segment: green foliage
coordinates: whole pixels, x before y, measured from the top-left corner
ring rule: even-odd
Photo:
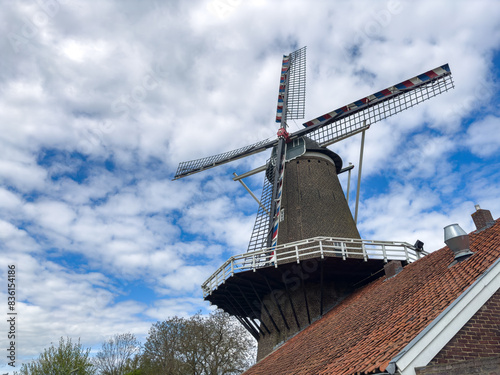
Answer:
[[[41,354],[38,359],[26,364],[22,365],[19,372],[15,372],[14,375],[92,375],[96,374],[96,370],[89,357],[90,352],[90,348],[84,350],[79,339],[77,343],[73,343],[69,337],[65,340],[62,336],[57,347],[52,345]]]

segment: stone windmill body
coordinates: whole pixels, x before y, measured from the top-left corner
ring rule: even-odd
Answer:
[[[264,186],[254,227],[247,253],[229,258],[203,285],[204,298],[237,318],[240,322],[258,341],[258,359],[262,358],[283,342],[318,318],[357,288],[370,280],[390,259],[409,263],[421,256],[423,250],[404,242],[362,240],[356,227],[337,175],[344,171],[341,158],[327,146],[368,129],[372,124],[453,88],[451,72],[447,64],[375,93],[304,123],[304,128],[291,134],[287,133],[287,120],[304,118],[306,47],[283,57],[276,120],[279,124],[277,138],[265,140],[236,150],[206,158],[180,163],[174,179],[178,179],[200,171],[266,150],[271,149],[271,155],[265,166],[235,178],[239,180],[259,171],[265,171]]]

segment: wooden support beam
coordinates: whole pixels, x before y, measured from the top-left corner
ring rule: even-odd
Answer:
[[[282,310],[279,302],[276,297],[273,289],[272,289],[270,284],[267,278],[263,275],[261,275],[265,280],[269,288],[270,294],[272,297],[275,303],[286,327],[288,331],[290,329],[288,323]]]

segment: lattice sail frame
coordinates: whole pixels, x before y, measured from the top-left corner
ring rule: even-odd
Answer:
[[[364,126],[364,121],[370,125],[403,111],[431,98],[452,89],[454,85],[449,65],[447,64],[437,68],[366,97],[303,124],[307,128],[292,134],[296,135],[303,132],[322,146],[327,146],[355,133]]]
[[[284,57],[283,58],[278,98],[278,104],[277,109],[276,122],[280,123],[284,122],[286,124],[286,119],[303,119],[305,115],[306,74],[306,46]]]
[[[270,181],[274,181],[275,168],[269,168],[266,172],[263,185],[259,208],[256,217],[252,233],[250,239],[247,251],[255,251],[267,247],[267,242],[271,233],[270,226],[271,216],[270,212],[273,189],[273,185]],[[267,161],[266,166],[273,162],[273,156]]]
[[[306,84],[306,47],[304,47],[291,54],[292,61],[290,71],[288,86],[288,116],[289,119],[303,119],[305,116],[305,106]]]
[[[261,152],[276,144],[276,139],[270,139],[263,140],[248,146],[243,147],[232,151],[226,152],[208,157],[197,159],[191,161],[181,162],[178,167],[175,175],[174,180],[196,173],[200,172],[203,170],[211,168],[221,164],[229,162]]]

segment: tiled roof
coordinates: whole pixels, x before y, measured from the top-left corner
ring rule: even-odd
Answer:
[[[383,277],[358,290],[318,320],[282,345],[247,371],[244,375],[315,374],[331,374],[340,375],[363,374],[385,371],[390,361],[500,257],[500,218],[491,228],[470,234],[470,247],[474,254],[467,260],[449,267],[454,259],[453,252],[445,247],[407,266],[393,278],[387,279]]]

